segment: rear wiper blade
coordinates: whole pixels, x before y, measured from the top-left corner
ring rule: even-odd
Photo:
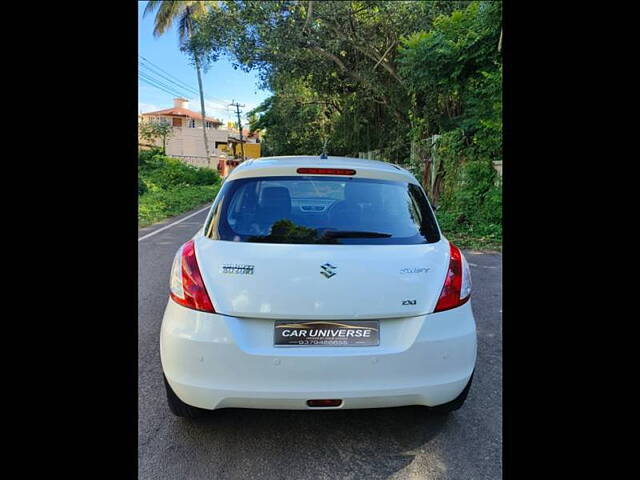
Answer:
[[[386,233],[363,231],[346,231],[326,230],[322,236],[329,238],[388,238],[392,236],[392,234]]]

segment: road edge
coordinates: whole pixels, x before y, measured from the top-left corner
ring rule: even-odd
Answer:
[[[206,202],[195,208],[176,216],[170,217],[155,223],[138,229],[138,240],[163,228],[170,225],[170,224],[178,222],[185,218],[195,214],[200,211],[211,206],[211,202]]]

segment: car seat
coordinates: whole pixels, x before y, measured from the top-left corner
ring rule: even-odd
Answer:
[[[291,199],[289,191],[286,187],[268,187],[263,190],[257,217],[257,222],[261,229],[266,232],[276,221],[284,219],[289,219],[291,215]]]

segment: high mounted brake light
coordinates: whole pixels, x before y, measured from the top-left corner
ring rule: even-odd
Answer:
[[[339,407],[342,403],[342,399],[317,399],[315,400],[307,400],[307,405],[310,407]]]
[[[194,241],[190,240],[182,246],[176,255],[172,268],[171,275],[170,296],[177,303],[185,307],[200,311],[211,313],[215,313],[215,311],[203,281],[196,258]]]
[[[337,175],[346,175],[348,176],[356,174],[356,171],[352,169],[325,168],[324,168],[298,168],[296,173],[303,174],[314,174]]]
[[[446,278],[434,312],[438,312],[451,309],[462,305],[469,300],[471,292],[471,284],[470,271],[466,260],[458,248],[452,243],[450,243],[450,260]]]

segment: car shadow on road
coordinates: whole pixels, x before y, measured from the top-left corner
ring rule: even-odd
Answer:
[[[174,428],[180,430],[180,437],[189,441],[190,445],[180,445],[191,458],[191,465],[198,465],[197,470],[189,472],[192,478],[214,473],[216,478],[386,478],[408,466],[423,447],[441,432],[450,417],[436,414],[423,407],[416,407],[352,410],[314,411],[301,411],[234,409],[219,410],[197,420],[175,419]]]

